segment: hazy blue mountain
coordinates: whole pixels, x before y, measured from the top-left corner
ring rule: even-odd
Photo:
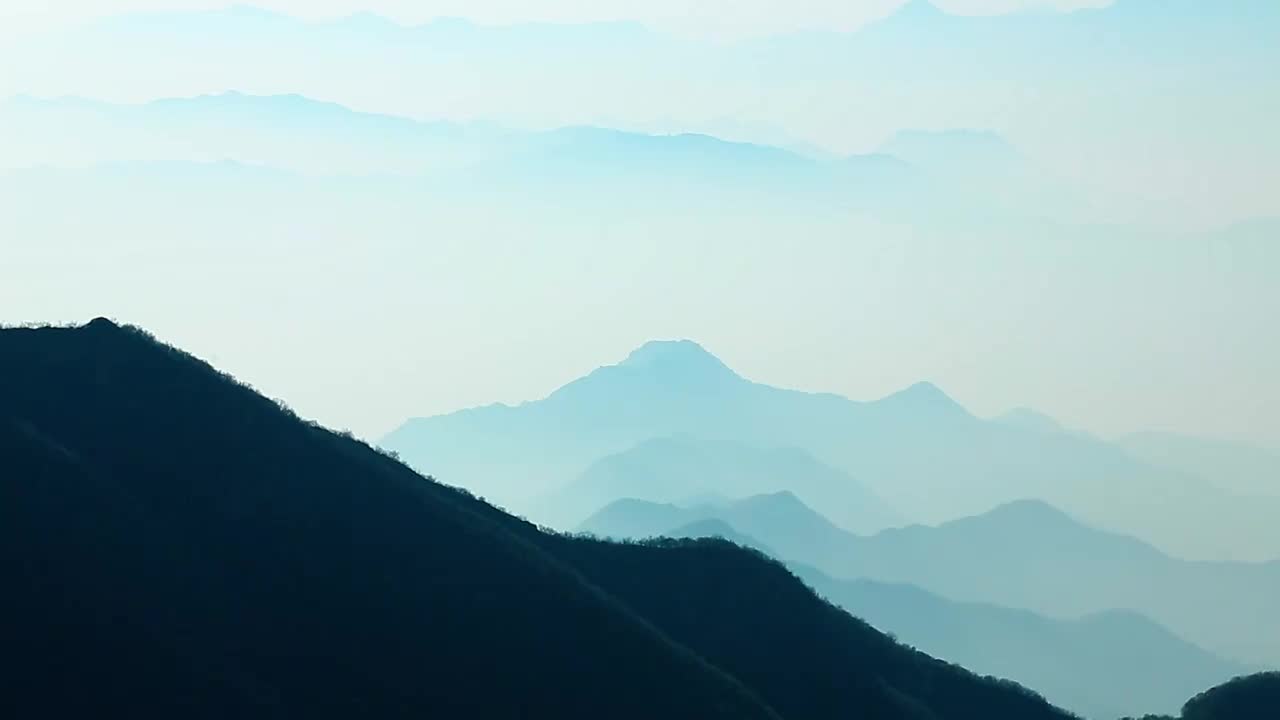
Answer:
[[[1185,638],[1224,657],[1258,665],[1280,665],[1280,623],[1272,621],[1268,608],[1280,599],[1280,562],[1262,564],[1189,562],[1172,558],[1139,540],[1085,526],[1055,508],[1038,501],[1017,501],[983,514],[933,527],[916,525],[861,537],[842,530],[786,492],[744,500],[721,507],[679,508],[626,499],[605,507],[579,528],[603,537],[653,537],[698,521],[719,520],[770,548],[780,560],[815,567],[831,576],[910,584],[954,600],[1020,608],[1057,618],[1076,618],[1113,610],[1133,610],[1151,618]]]
[[[80,328],[0,329],[0,555],[6,567],[40,569],[0,594],[7,676],[5,706],[19,716],[238,717],[419,717],[436,713],[484,717],[705,717],[826,720],[862,715],[890,720],[1066,720],[1068,716],[1017,684],[984,679],[905,647],[819,598],[777,562],[726,542],[695,539],[624,545],[548,533],[421,475],[349,437],[307,422],[207,365],[138,331],[100,318]]]
[[[707,518],[676,527],[661,534],[665,537],[680,539],[718,538],[723,539],[743,547],[757,550],[767,555],[774,555],[773,551],[753,538],[739,532],[725,521],[714,518]]]
[[[716,517],[717,513],[713,507],[684,507],[635,499],[624,498],[610,503],[579,525],[575,531],[607,538],[628,539],[645,539],[662,536],[671,529],[705,521],[717,522],[724,525],[729,525],[723,519]]]
[[[1168,433],[1146,432],[1126,436],[1115,441],[1127,452],[1145,462],[1153,465],[1167,467],[1202,477],[1226,489],[1242,493],[1280,495],[1280,453],[1275,451],[1242,443]]]
[[[743,501],[754,508],[684,508],[624,500],[608,505],[584,524],[581,530],[602,536],[632,539],[651,537],[718,537],[786,559],[793,570],[818,593],[906,643],[932,655],[993,676],[1008,677],[1044,693],[1051,701],[1089,718],[1110,719],[1133,713],[1175,711],[1190,694],[1250,670],[1247,665],[1224,660],[1178,637],[1136,611],[1105,611],[1074,619],[1055,619],[1029,611],[990,604],[952,601],[912,585],[836,578],[807,564],[801,535],[818,536],[829,523],[812,511],[795,507],[794,497],[776,496]],[[775,551],[762,537],[779,542],[783,551]],[[840,562],[840,552],[827,555],[826,562]],[[844,545],[845,552],[859,552],[858,546]],[[796,526],[804,522],[812,523],[812,530]],[[760,506],[774,506],[763,513]]]
[[[1016,408],[992,419],[995,421],[1033,431],[1051,433],[1057,433],[1064,432],[1064,429],[1058,421],[1044,414],[1029,408]]]
[[[568,127],[542,131],[516,131],[482,123],[425,122],[397,116],[363,112],[297,95],[256,95],[229,93],[165,99],[138,105],[120,105],[76,98],[40,99],[23,96],[0,102],[0,129],[14,149],[0,157],[0,168],[83,167],[115,163],[235,162],[319,176],[400,177],[434,183],[419,192],[438,192],[438,186],[490,195],[500,190],[530,191],[565,199],[555,193],[599,195],[660,193],[696,204],[734,190],[785,197],[811,205],[817,200],[900,213],[923,202],[940,203],[942,186],[927,181],[907,163],[884,155],[819,160],[772,146],[730,141],[695,133],[650,134],[599,127]]]
[[[835,575],[911,583],[953,599],[1025,608],[1056,617],[1076,617],[1114,609],[1129,609],[1143,613],[1187,639],[1224,656],[1262,665],[1280,664],[1280,623],[1274,622],[1268,609],[1280,598],[1280,563],[1190,562],[1173,558],[1134,538],[1087,527],[1046,503],[1026,501],[1003,506],[985,514],[932,527],[919,526],[889,530],[845,546],[840,561],[821,566]]]
[[[740,499],[721,506],[682,507],[627,498],[610,503],[586,519],[576,530],[601,537],[618,538],[648,538],[673,535],[673,530],[709,522],[727,525],[743,536],[757,539],[750,546],[767,547],[781,560],[816,564],[826,567],[840,567],[844,562],[843,554],[853,548],[859,537],[840,528],[809,508],[792,493],[785,491]]]
[[[1214,685],[1249,671],[1248,666],[1224,660],[1182,639],[1138,613],[1123,611],[1102,612],[1077,619],[1053,619],[1030,612],[987,604],[953,602],[913,586],[861,580],[838,580],[811,568],[791,566],[815,591],[903,642],[935,656],[990,675],[1013,679],[1044,694],[1048,699],[1087,718],[1110,720],[1126,714],[1173,712],[1198,689]]]
[[[297,95],[259,95],[228,93],[164,99],[137,105],[120,105],[70,97],[47,100],[21,96],[0,103],[0,129],[14,148],[0,156],[0,168],[41,166],[82,167],[115,162],[238,162],[293,171],[312,176],[401,177],[431,183],[419,192],[538,193],[562,204],[571,192],[573,202],[659,195],[700,208],[713,201],[788,203],[797,211],[855,211],[920,223],[922,209],[929,208],[929,222],[1015,222],[1058,216],[1072,191],[1054,184],[997,134],[971,131],[901,132],[877,154],[819,157],[758,143],[734,142],[695,132],[649,133],[590,126],[573,126],[541,131],[516,131],[488,123],[427,121],[362,111]],[[898,149],[920,163],[889,154]]]
[[[922,383],[874,402],[855,402],[839,396],[783,390],[743,379],[694,342],[648,343],[617,365],[603,367],[539,400],[515,406],[497,405],[409,421],[382,441],[418,467],[446,478],[466,476],[469,487],[523,512],[545,515],[540,499],[602,458],[624,452],[649,439],[681,434],[764,447],[796,447],[849,474],[906,517],[933,523],[984,512],[999,504],[1030,497],[1042,498],[1098,526],[1131,532],[1170,552],[1192,557],[1270,559],[1280,556],[1279,499],[1232,494],[1197,477],[1141,463],[1122,449],[1087,435],[1049,432],[975,417],[931,383]]]
[[[795,448],[758,448],[727,440],[705,440],[686,435],[650,439],[626,451],[597,460],[572,482],[537,502],[549,524],[571,527],[581,522],[588,514],[615,500],[628,498],[685,505],[698,496],[713,496],[727,500],[790,490],[811,505],[824,507],[829,517],[847,529],[867,533],[902,524],[902,517],[847,473],[819,462],[805,451]]]
[[[194,162],[233,161],[315,174],[417,174],[468,167],[501,150],[506,134],[496,129],[439,122],[419,122],[405,118],[353,111],[343,106],[294,95],[256,96],[230,92],[186,98],[170,98],[139,105],[122,105],[71,98],[49,100],[21,97],[0,103],[0,129],[14,141],[14,150],[2,159],[6,167],[45,165],[80,167],[112,162]]]
[[[1166,187],[1153,197],[1110,182],[1091,183],[1071,154],[1086,152],[1113,172],[1153,152],[1185,171],[1171,154],[1187,139],[1160,124],[1176,103],[1196,103],[1183,121],[1215,138],[1244,120],[1261,136],[1271,119],[1270,106],[1244,106],[1227,94],[1206,60],[1231,67],[1232,87],[1265,88],[1265,69],[1275,62],[1275,12],[1261,0],[1225,0],[1210,7],[1181,2],[1169,7],[1131,0],[1089,12],[1027,12],[993,17],[951,16],[926,3],[909,3],[885,20],[851,32],[799,32],[719,44],[668,35],[631,23],[483,25],[445,18],[414,27],[366,14],[319,22],[245,10],[144,13],[97,21],[68,31],[27,37],[3,58],[15,68],[40,67],[42,73],[7,73],[0,93],[145,98],[184,96],[224,87],[262,95],[295,92],[391,114],[465,122],[481,118],[525,128],[596,126],[715,134],[728,114],[740,129],[732,138],[751,143],[821,146],[834,155],[872,151],[904,128],[973,128],[976,133],[996,131],[1030,145],[1028,156],[1065,171],[1086,194],[1057,183],[1005,183],[1002,211],[1014,212],[1034,198],[1034,212],[1111,222],[1136,217],[1151,224],[1182,210],[1159,201],[1174,190]],[[1263,178],[1277,146],[1256,142],[1257,161],[1213,159],[1201,145],[1186,159],[1236,189],[1235,197],[1208,189],[1196,220],[1207,214],[1217,223],[1277,212],[1274,203],[1242,178]],[[1132,121],[1113,137],[1082,139],[1080,128],[1115,120],[1115,114],[1099,115],[1098,106],[1119,107]],[[1148,68],[1181,78],[1178,94],[1151,96]],[[838,117],[857,112],[859,123],[813,123],[813,114]],[[1018,89],[1031,85],[1060,100],[1051,107]],[[1108,187],[1126,197],[1116,203],[1094,197]],[[986,181],[971,185],[970,199],[988,196]],[[912,103],[897,102],[902,87],[913,87]],[[1093,103],[1083,88],[1112,102]],[[1075,63],[1052,62],[1052,57],[1076,57]],[[876,66],[876,74],[853,71]]]

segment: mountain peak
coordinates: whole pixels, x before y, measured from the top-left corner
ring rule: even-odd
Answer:
[[[653,373],[679,379],[705,379],[722,376],[737,376],[725,364],[694,341],[683,339],[681,340],[657,340],[648,342],[632,352],[619,366],[626,368]]]
[[[950,17],[948,13],[941,9],[931,0],[907,0],[887,15],[882,23],[902,24],[906,26],[916,26],[923,23],[929,23]]]
[[[907,388],[892,394],[877,402],[911,410],[938,410],[968,414],[967,410],[948,395],[942,389],[932,382],[922,381],[914,384]]]
[[[783,490],[775,492],[759,494],[744,499],[738,502],[743,506],[762,505],[769,505],[793,509],[801,509],[808,512],[813,512],[799,497],[789,490]]]
[[[109,331],[115,331],[120,329],[118,325],[111,320],[104,317],[97,317],[88,322],[84,327],[86,330],[102,332]]]
[[[1084,527],[1064,511],[1042,500],[1034,499],[1022,499],[999,505],[987,513],[987,517],[1001,519],[1005,522],[1041,528],[1048,526],[1080,528]]]

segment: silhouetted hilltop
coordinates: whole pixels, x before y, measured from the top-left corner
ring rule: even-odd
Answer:
[[[749,690],[660,633],[557,559],[505,531],[466,496],[426,481],[363,445],[305,423],[204,364],[101,319],[82,329],[0,330],[0,427],[5,445],[0,530],[6,567],[30,568],[2,599],[6,641],[19,716],[278,717],[418,717],[435,713],[489,717],[550,716],[774,716]],[[665,692],[646,692],[635,679],[651,675]]]
[[[423,478],[359,442],[309,424],[202,363],[135,330],[97,320],[79,329],[0,330],[0,560],[20,574],[0,598],[10,689],[5,701],[20,716],[245,717],[664,717],[911,718],[1062,718],[1066,716],[1018,686],[986,680],[904,648],[815,596],[782,567],[751,551],[713,540],[626,545],[551,535],[456,490]]]
[[[1239,677],[1206,691],[1189,700],[1182,708],[1179,720],[1271,720],[1280,706],[1280,673],[1270,672]],[[1140,720],[1176,720],[1173,716],[1144,715]]]
[[[1182,711],[1182,720],[1261,720],[1274,717],[1280,708],[1280,672],[1269,672],[1235,679],[1198,695],[1187,702]]]

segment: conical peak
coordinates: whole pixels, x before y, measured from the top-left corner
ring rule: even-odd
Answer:
[[[669,341],[651,341],[632,352],[620,365],[629,369],[656,374],[673,379],[705,379],[717,377],[737,377],[726,365],[696,342],[689,340],[671,340]]]

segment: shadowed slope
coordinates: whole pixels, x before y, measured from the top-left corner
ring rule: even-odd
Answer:
[[[1065,716],[1017,686],[989,682],[900,646],[816,597],[779,565],[723,542],[628,546],[551,535],[455,490],[430,482],[365,446],[307,424],[200,363],[135,331],[97,320],[85,328],[0,331],[0,436],[5,444],[0,552],[11,567],[36,568],[47,582],[17,583],[2,599],[18,694],[5,699],[47,713],[102,713],[154,716],[419,716],[436,713],[489,717],[703,717],[880,718],[1061,718]]]
[[[419,717],[437,712],[487,717],[548,716],[772,716],[746,689],[673,643],[558,561],[468,510],[466,498],[422,480],[357,443],[311,427],[183,355],[161,348],[139,334],[99,322],[78,330],[3,331],[0,341],[0,405],[6,442],[22,454],[5,453],[1,529],[7,566],[23,561],[40,584],[18,583],[4,594],[6,651],[15,662],[18,695],[5,698],[32,712],[162,716]],[[639,676],[662,683],[663,694],[645,691]]]

